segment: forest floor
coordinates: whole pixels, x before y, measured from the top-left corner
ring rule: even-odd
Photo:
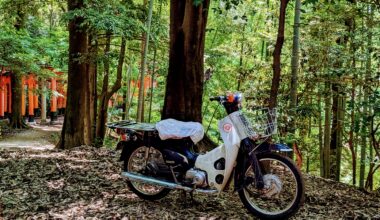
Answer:
[[[219,196],[211,195],[196,194],[195,199],[199,202],[195,205],[190,205],[189,201],[185,201],[181,192],[174,191],[161,200],[154,202],[143,201],[127,189],[125,182],[120,175],[121,169],[121,164],[118,160],[120,152],[112,150],[87,147],[80,147],[69,150],[61,151],[53,149],[38,150],[27,148],[12,148],[0,148],[0,219],[142,219],[253,219],[252,215],[244,208],[236,193],[228,192]],[[292,219],[380,219],[380,195],[365,193],[345,184],[312,176],[305,175],[306,191],[305,204]],[[6,143],[16,143],[11,141],[18,136],[22,137],[37,134],[43,135],[36,138],[45,144],[45,140],[49,139],[52,131],[44,133],[43,129],[35,128],[34,131],[23,131],[11,135]],[[32,143],[28,139],[22,139],[27,143]],[[0,147],[5,142],[0,142]]]

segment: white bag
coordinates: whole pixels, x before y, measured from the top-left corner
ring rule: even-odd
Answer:
[[[203,138],[204,134],[204,130],[202,124],[201,124],[197,122],[184,122],[173,119],[166,119],[161,121],[156,124],[156,129],[158,130],[161,140],[172,139],[181,139],[186,137],[190,137],[192,141],[196,144],[197,143]]]

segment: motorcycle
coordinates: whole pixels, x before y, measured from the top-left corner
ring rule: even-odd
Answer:
[[[255,120],[251,121],[246,112],[241,111],[242,93],[228,93],[230,94],[210,98],[211,101],[216,101],[223,105],[228,115],[219,121],[218,128],[222,139],[224,143],[209,152],[202,154],[194,151],[195,144],[203,138],[204,132],[202,124],[194,122],[183,122],[172,119],[162,120],[156,124],[140,123],[129,121],[122,121],[106,124],[109,128],[114,129],[120,135],[121,139],[118,145],[122,150],[120,160],[124,162],[124,170],[121,175],[126,178],[128,187],[139,197],[146,200],[157,200],[163,198],[173,189],[182,190],[190,193],[194,192],[214,194],[218,194],[226,190],[233,180],[235,190],[243,204],[253,215],[265,219],[282,219],[290,217],[299,209],[304,199],[304,182],[300,171],[293,161],[282,154],[292,151],[288,146],[270,141],[271,135],[275,133],[277,124],[275,110],[266,108],[260,110],[252,115]]]

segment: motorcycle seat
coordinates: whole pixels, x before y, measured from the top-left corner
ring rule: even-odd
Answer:
[[[189,137],[194,143],[195,144],[197,143],[203,138],[204,134],[204,130],[202,124],[201,124],[197,122],[186,122],[180,121],[173,119],[166,119],[161,121],[156,124],[156,128],[159,134],[159,136],[161,140],[173,139],[180,139]]]

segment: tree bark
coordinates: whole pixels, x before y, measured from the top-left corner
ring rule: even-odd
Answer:
[[[122,42],[121,42],[119,58],[118,60],[117,75],[116,81],[110,90],[108,90],[109,78],[109,66],[110,64],[108,58],[106,60],[104,66],[105,74],[103,79],[103,83],[102,92],[100,96],[100,100],[99,105],[97,123],[96,130],[97,146],[102,146],[105,134],[105,125],[107,121],[108,103],[113,94],[118,91],[121,87],[122,75],[123,66],[124,62],[126,45],[126,41],[124,37],[122,37]],[[111,38],[111,34],[107,35],[105,54],[109,54],[110,48]]]
[[[46,83],[44,79],[43,80],[41,83],[42,88],[41,101],[41,123],[45,123],[47,122],[46,118],[47,120],[47,92]]]
[[[323,161],[323,177],[325,178],[329,178],[330,176],[330,151],[331,131],[331,96],[330,98],[331,91],[331,86],[330,82],[326,82],[325,85],[325,115],[324,136],[324,140]]]
[[[333,83],[332,86],[332,101],[333,99],[332,108],[332,119],[331,128],[330,149],[330,176],[327,177],[333,179],[337,179],[336,175],[337,169],[337,153],[338,145],[340,145],[340,143],[338,143],[338,136],[341,131],[340,132],[340,128],[338,125],[338,117],[340,109],[339,108],[340,90],[341,92],[340,85]],[[336,67],[339,68],[339,66]]]
[[[345,111],[345,107],[346,99],[344,94],[339,95],[338,104],[338,112],[337,119],[338,117],[337,128],[337,140],[336,159],[335,179],[335,180],[340,182],[341,166],[342,151],[343,145],[343,135],[344,125]]]
[[[204,72],[204,66],[203,62],[205,35],[205,31],[210,0],[204,0],[200,5],[196,6],[193,4],[193,0],[171,0],[170,17],[170,44],[169,69],[167,78],[166,89],[162,119],[171,118],[184,121],[195,121],[202,122],[202,103]]]
[[[125,101],[124,106],[125,110],[124,111],[123,120],[129,120],[129,112],[132,99],[131,96],[131,82],[132,78],[131,74],[132,70],[132,63],[128,66],[127,75],[127,89],[124,94],[125,96]]]
[[[277,105],[277,101],[278,91],[280,83],[281,73],[281,53],[284,41],[285,22],[286,12],[286,8],[289,1],[290,0],[281,0],[280,7],[280,15],[279,20],[278,33],[275,48],[273,54],[273,75],[271,89],[269,103],[269,108],[272,109],[276,107]]]
[[[14,69],[11,75],[11,79],[12,97],[12,114],[10,120],[10,127],[18,129],[28,127],[25,122],[22,116],[22,97],[23,99],[22,92],[23,88],[22,79],[22,74],[16,69]]]
[[[323,139],[324,135],[322,123],[322,109],[321,100],[322,102],[321,96],[321,92],[318,92],[318,127],[319,133],[318,131],[319,146],[319,150],[320,168],[320,176],[324,177],[324,160],[323,156],[324,154],[323,149],[324,151],[324,146]]]
[[[293,46],[292,50],[291,69],[291,74],[290,97],[290,104],[291,118],[289,126],[290,127],[289,131],[294,135],[295,135],[296,125],[296,118],[297,96],[298,79],[299,57],[299,30],[300,24],[301,4],[301,0],[296,0],[295,3],[294,27],[293,30]]]
[[[237,91],[240,91],[240,89],[242,81],[244,81],[245,75],[246,75],[243,70],[243,62],[244,52],[245,34],[245,28],[246,24],[243,24],[242,33],[242,38],[240,46],[240,50],[239,67],[239,73],[237,83]]]
[[[145,96],[144,98],[145,87],[144,83],[145,79],[145,69],[147,61],[148,49],[149,48],[150,32],[152,16],[153,6],[153,1],[155,0],[150,0],[149,3],[149,9],[147,25],[147,31],[143,39],[145,39],[143,47],[143,57],[141,66],[140,81],[139,95],[138,102],[137,117],[137,121],[139,122],[143,122],[144,120],[144,110]]]
[[[86,141],[85,135],[87,127],[85,125],[85,115],[86,113],[85,108],[87,88],[86,84],[88,80],[87,70],[87,66],[85,62],[83,62],[83,56],[87,54],[88,43],[87,42],[88,38],[87,33],[83,26],[83,17],[78,16],[69,21],[69,53],[68,76],[67,103],[64,122],[62,130],[61,138],[57,146],[59,149],[67,149],[86,144],[91,144]],[[68,0],[68,11],[76,10],[80,10],[84,8],[84,0]]]
[[[331,157],[330,178],[339,181],[340,179],[340,166],[342,145],[343,127],[342,125],[344,118],[342,118],[345,103],[343,103],[344,91],[343,86],[339,83],[334,82],[332,85],[333,98],[332,113],[333,118],[331,128],[331,140],[330,151]],[[353,20],[352,16],[345,19],[345,26],[348,33],[351,31],[353,24]],[[337,44],[341,46],[346,47],[349,37],[347,36],[342,36],[337,39]],[[338,70],[344,68],[344,62],[338,58],[333,67]],[[337,80],[340,81],[342,74],[340,71],[337,71]],[[348,0],[348,2],[352,3],[356,0]]]
[[[88,83],[87,81],[88,89],[88,93],[86,97],[86,101],[87,101],[86,105],[87,110],[86,117],[88,122],[87,126],[90,132],[88,136],[89,142],[94,143],[96,136],[96,130],[97,108],[97,67],[98,45],[97,36],[92,34],[89,38],[89,55],[90,59],[87,65],[88,77]]]
[[[355,187],[356,183],[356,156],[356,152],[354,144],[354,139],[355,119],[355,108],[354,110],[355,102],[355,84],[353,81],[352,85],[351,94],[351,105],[352,107],[350,115],[350,124],[349,139],[348,143],[351,154],[352,162],[352,183]]]
[[[356,173],[357,159],[355,143],[354,139],[355,139],[354,131],[355,127],[355,115],[356,117],[355,111],[356,89],[356,82],[357,78],[356,67],[356,57],[355,55],[357,48],[354,37],[352,37],[351,42],[351,48],[350,46],[352,57],[352,65],[351,67],[354,71],[351,90],[350,104],[351,108],[350,117],[350,125],[349,138],[348,143],[351,154],[352,162],[352,183],[355,187],[356,183]],[[355,36],[355,19],[353,19],[352,25],[350,30],[351,36]]]
[[[154,49],[153,61],[153,65],[151,75],[150,88],[150,92],[149,109],[148,121],[150,124],[151,120],[152,106],[153,101],[154,89],[154,87],[155,73],[156,64],[157,48]]]
[[[365,170],[366,165],[365,163],[367,155],[367,143],[368,127],[369,100],[369,96],[371,92],[370,89],[370,85],[367,83],[364,86],[364,101],[363,114],[364,118],[362,126],[362,139],[360,169],[360,173],[359,188],[365,188],[364,182]],[[365,82],[369,82],[371,78],[372,72],[372,42],[373,16],[374,14],[372,6],[368,4],[367,9],[368,16],[367,17],[367,27],[368,31],[367,40],[368,44],[366,54],[367,52],[366,65]]]

